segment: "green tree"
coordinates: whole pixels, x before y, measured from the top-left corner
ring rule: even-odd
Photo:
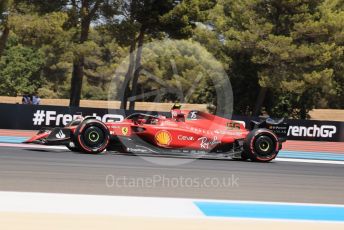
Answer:
[[[34,49],[23,46],[19,44],[10,47],[6,52],[6,55],[1,59],[0,64],[0,95],[17,96],[26,93],[33,94],[38,90],[42,83],[41,74],[42,66],[44,62],[43,53],[38,52]]]
[[[335,93],[331,95],[327,94],[323,95],[319,106],[321,108],[325,108],[344,109],[344,51],[343,52],[344,44],[344,1],[340,0],[327,0],[322,4],[321,11],[324,16],[325,26],[326,24],[326,29],[329,33],[331,41],[333,42],[340,51],[332,58],[331,63],[331,67],[333,70],[333,77],[334,83],[333,88],[335,88]]]
[[[10,8],[12,1],[10,0],[2,0],[0,3],[0,59],[6,47],[6,44],[9,36],[10,30],[9,26],[8,25],[8,19]]]
[[[99,20],[102,16],[113,17],[115,14],[117,7],[117,1],[111,0],[84,0],[80,1],[74,0],[69,1],[70,7],[69,12],[69,21],[68,25],[70,28],[75,30],[75,39],[74,41],[76,45],[75,48],[76,54],[73,61],[73,69],[71,82],[70,97],[70,106],[79,106],[80,102],[84,74],[85,60],[85,51],[87,51],[89,43],[88,44],[91,23]]]
[[[125,42],[123,43],[129,45],[129,49],[130,55],[128,68],[122,88],[123,94],[121,104],[121,109],[126,109],[128,97],[129,95],[134,96],[137,92],[137,83],[139,75],[141,63],[142,49],[146,33],[155,36],[160,32],[159,27],[159,18],[173,8],[173,6],[178,2],[174,0],[161,1],[163,0],[130,0],[126,1],[123,1],[120,7],[122,20],[116,21],[113,26],[118,27],[117,31],[121,33],[124,27],[126,37],[118,40]],[[129,108],[132,109],[135,105],[135,101],[131,101]],[[131,85],[131,92],[130,89],[130,83]]]
[[[43,67],[44,84],[40,91],[41,96],[52,97],[70,97],[72,87],[68,82],[75,82],[75,72],[75,64],[80,58],[83,59],[82,77],[87,76],[87,81],[79,84],[85,84],[85,89],[80,92],[83,97],[88,98],[93,98],[104,90],[97,88],[100,84],[95,82],[95,76],[102,76],[103,83],[105,78],[104,75],[109,76],[109,70],[104,66],[113,64],[112,60],[107,63],[101,63],[103,52],[108,52],[104,47],[110,47],[115,43],[108,38],[104,41],[93,41],[98,35],[98,27],[102,27],[103,20],[99,25],[96,24],[87,30],[87,38],[84,42],[80,42],[81,34],[86,28],[82,29],[81,17],[90,22],[96,23],[99,18],[109,18],[114,13],[115,5],[115,1],[98,1],[97,5],[92,1],[39,1],[15,0],[20,14],[16,14],[12,16],[10,25],[18,40],[23,45],[37,49],[45,53],[45,63]],[[92,12],[81,12],[83,9],[87,11],[94,7]],[[88,40],[89,34],[93,34],[92,38]],[[105,84],[101,83],[103,89]],[[115,53],[112,49],[110,53]],[[104,96],[98,96],[104,99]]]
[[[233,59],[233,66],[230,70],[235,97],[238,101],[250,98],[251,102],[235,105],[236,112],[243,113],[261,111],[262,104],[270,115],[283,116],[291,116],[305,119],[309,110],[313,108],[324,95],[331,95],[335,93],[333,76],[334,76],[333,60],[342,53],[342,48],[333,41],[333,35],[327,28],[326,15],[322,9],[325,3],[321,0],[311,0],[307,1],[301,0],[292,1],[286,0],[246,0],[241,2],[233,1],[220,1],[216,12],[213,16],[217,32],[223,36],[227,54]],[[257,86],[262,87],[258,95]],[[255,109],[252,101],[256,101]],[[270,97],[265,97],[267,92]],[[245,83],[245,87],[239,85]]]
[[[137,101],[150,102],[169,102],[176,101],[192,103],[217,104],[216,89],[222,87],[223,79],[226,75],[223,69],[222,63],[213,58],[211,54],[203,47],[198,43],[191,40],[174,40],[168,39],[161,41],[157,40],[144,46],[142,53],[142,70],[138,82],[138,89]],[[115,82],[118,84],[125,79],[116,77]],[[117,92],[113,99],[120,99],[121,95]],[[126,62],[118,68],[125,69]]]
[[[192,33],[192,29],[195,28],[196,22],[204,18],[204,12],[212,6],[210,0],[206,1],[190,0],[179,1],[173,0],[162,1],[158,0],[133,0],[131,1],[125,1],[125,4],[121,7],[123,14],[125,20],[121,20],[120,24],[125,25],[130,25],[129,28],[132,28],[132,37],[130,40],[130,59],[128,69],[122,90],[124,94],[122,97],[121,108],[126,110],[128,96],[134,97],[137,93],[138,79],[140,75],[142,54],[142,49],[146,34],[150,38],[163,38],[167,35],[172,38],[184,38],[189,37]],[[135,105],[135,100],[130,102],[129,109],[134,109]],[[183,18],[178,18],[182,15],[183,13]],[[136,53],[133,52],[137,49]]]
[[[112,37],[106,29],[102,27],[92,29],[90,34],[90,38],[93,42],[92,48],[88,54],[85,59],[85,70],[86,82],[84,82],[82,92],[82,98],[89,99],[100,99],[105,100],[108,98],[109,88],[110,83],[120,60],[124,57],[125,53],[125,49],[119,46],[118,42],[114,39]]]
[[[72,50],[73,46],[71,45],[72,33],[63,29],[64,25],[68,17],[65,12],[55,12],[43,14],[38,14],[39,10],[34,12],[22,14],[12,15],[10,25],[13,31],[13,35],[19,43],[27,47],[31,47],[45,54],[45,61],[42,67],[43,73],[42,72],[44,84],[41,84],[43,88],[39,90],[42,97],[52,97],[52,98],[64,96],[66,93],[64,87],[66,81],[71,79],[68,75],[72,72],[70,70],[72,66],[73,56]]]

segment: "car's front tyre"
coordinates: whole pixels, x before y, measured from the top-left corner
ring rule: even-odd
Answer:
[[[97,154],[102,152],[105,150],[109,143],[110,138],[109,131],[105,124],[95,119],[87,119],[82,122],[77,128],[75,132],[75,143],[77,148],[86,153]]]

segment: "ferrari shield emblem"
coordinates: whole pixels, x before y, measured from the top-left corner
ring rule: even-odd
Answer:
[[[129,130],[128,131],[128,127],[123,127],[121,130],[123,135],[126,136],[127,135]]]

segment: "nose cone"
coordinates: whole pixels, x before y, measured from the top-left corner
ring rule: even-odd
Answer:
[[[38,133],[39,134],[37,134],[29,139],[23,142],[24,143],[37,143],[41,141],[43,139],[47,138],[49,136],[50,132],[43,132],[43,134],[40,130]]]

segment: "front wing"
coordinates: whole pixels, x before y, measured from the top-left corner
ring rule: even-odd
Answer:
[[[71,129],[67,128],[52,128],[54,129],[48,128],[42,128],[36,135],[24,142],[25,143],[41,144],[50,145],[65,145],[69,143],[72,137],[72,133]]]

